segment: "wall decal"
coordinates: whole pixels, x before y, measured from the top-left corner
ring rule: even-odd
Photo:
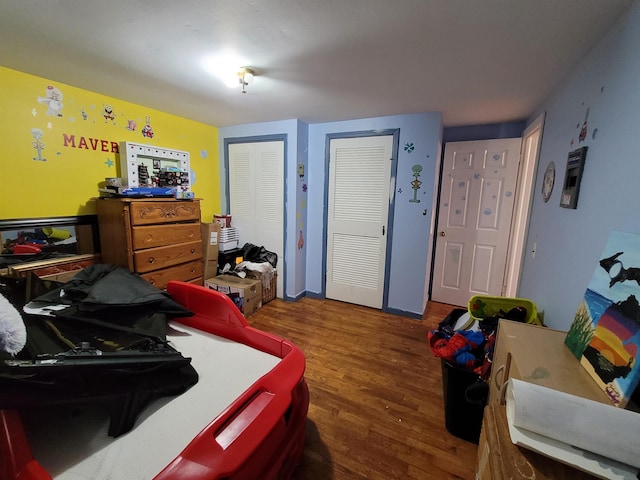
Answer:
[[[45,148],[45,144],[41,141],[43,136],[44,136],[44,132],[40,129],[36,128],[32,128],[31,133],[34,140],[32,143],[33,148],[37,151],[37,157],[33,157],[33,160],[40,161],[46,161],[46,158],[42,157],[42,152]]]
[[[86,121],[88,119],[88,115],[84,108],[81,108],[81,115],[83,119],[84,120]]]
[[[413,142],[406,142],[404,146],[404,151],[406,151],[408,153],[412,153],[415,147]]]
[[[46,104],[48,108],[46,114],[50,116],[63,117],[62,113],[63,105],[62,101],[63,99],[63,95],[61,91],[57,88],[51,85],[46,87],[46,96],[42,97],[38,96],[37,100],[39,104],[40,103]]]
[[[585,114],[585,118],[583,122],[579,136],[579,143],[580,143],[585,140],[585,139],[587,135],[588,123],[588,119],[590,108],[588,107]]]
[[[112,106],[107,104],[103,105],[103,116],[105,120],[105,123],[108,123],[110,121],[115,125],[116,114],[115,113]]]
[[[135,131],[137,127],[137,123],[136,121],[131,119],[127,121],[127,125],[125,128],[130,131]]]
[[[107,159],[104,163],[110,168],[113,166],[114,166],[114,161],[112,159],[108,158]]]
[[[300,179],[304,179],[305,173],[305,165],[303,164],[298,164],[297,167],[297,172],[298,176]]]
[[[308,188],[306,183],[305,182],[302,186],[303,193],[304,192],[306,193]]]
[[[141,131],[143,137],[148,138],[152,138],[154,137],[154,133],[151,124],[150,118],[148,115],[146,118],[146,123],[142,130]]]
[[[408,201],[414,203],[420,203],[420,201],[417,197],[417,192],[422,184],[422,183],[419,179],[421,173],[423,169],[422,165],[417,164],[412,167],[412,174],[414,179],[411,183],[414,193],[413,198]]]
[[[301,229],[299,232],[299,237],[298,241],[297,246],[299,250],[303,248],[304,244],[304,241],[303,232]]]

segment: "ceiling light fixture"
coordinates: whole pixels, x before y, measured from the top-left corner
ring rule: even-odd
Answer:
[[[246,93],[246,86],[253,82],[254,74],[253,70],[247,67],[242,67],[237,73],[238,79],[242,89],[242,93]]]

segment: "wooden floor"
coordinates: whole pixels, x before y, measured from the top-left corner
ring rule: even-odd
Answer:
[[[474,479],[477,446],[453,436],[445,429],[442,379],[440,359],[433,357],[427,343],[427,333],[454,307],[430,302],[422,321],[383,313],[377,310],[334,301],[304,298],[297,302],[285,302],[277,299],[267,304],[248,320],[252,326],[289,339],[302,349],[306,356],[306,378],[311,392],[304,457],[295,478],[299,480],[358,479],[402,480],[407,479]]]

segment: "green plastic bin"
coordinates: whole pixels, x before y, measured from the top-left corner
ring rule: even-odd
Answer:
[[[479,321],[498,315],[502,312],[507,312],[516,307],[523,307],[527,310],[526,323],[538,325],[542,324],[539,320],[535,303],[528,299],[522,298],[501,297],[478,295],[471,297],[468,303],[468,309],[471,317]]]

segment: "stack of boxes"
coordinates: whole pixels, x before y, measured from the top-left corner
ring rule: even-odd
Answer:
[[[224,293],[230,297],[246,318],[257,311],[262,305],[262,283],[261,279],[240,278],[233,275],[218,275],[218,260],[221,252],[226,252],[238,248],[238,229],[228,226],[226,222],[220,222],[216,217],[214,223],[201,223],[201,234],[203,241],[204,275],[206,287]]]

